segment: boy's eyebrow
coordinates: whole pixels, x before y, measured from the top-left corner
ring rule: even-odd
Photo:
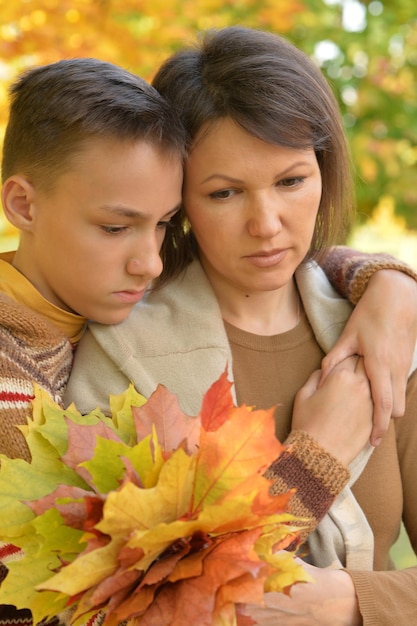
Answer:
[[[150,216],[140,211],[123,206],[113,205],[115,206],[105,206],[101,207],[102,210],[113,214],[128,218],[137,219],[146,219]],[[181,201],[175,207],[161,217],[167,218],[171,217],[179,211],[181,207]]]

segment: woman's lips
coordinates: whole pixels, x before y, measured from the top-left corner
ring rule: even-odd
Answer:
[[[252,254],[245,257],[251,263],[255,266],[261,268],[269,268],[281,263],[285,257],[287,253],[287,249],[281,249],[283,250],[263,251],[258,251]]]

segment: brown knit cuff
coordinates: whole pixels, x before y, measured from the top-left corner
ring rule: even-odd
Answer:
[[[270,494],[277,495],[287,492],[292,488],[296,490],[290,501],[291,514],[305,519],[298,525],[305,527],[301,540],[311,533],[330,508],[334,500],[348,482],[350,474],[347,468],[323,448],[309,435],[302,431],[293,431],[285,442],[286,449],[271,465],[265,473],[265,477],[273,480],[270,490]]]
[[[387,269],[395,270],[403,272],[417,281],[417,272],[410,266],[406,263],[386,253],[372,254],[360,252],[343,246],[338,246],[331,249],[320,263],[333,287],[343,296],[347,298],[352,304],[356,305],[365,291],[370,279],[376,271]]]
[[[9,605],[0,605],[0,626],[33,626],[33,621],[31,612],[27,609],[19,609],[19,611],[16,607]]]

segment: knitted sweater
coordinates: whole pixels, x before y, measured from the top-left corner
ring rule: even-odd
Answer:
[[[28,459],[29,454],[24,437],[16,427],[20,424],[25,424],[30,411],[30,404],[33,398],[33,381],[42,386],[56,401],[61,402],[72,366],[73,351],[69,340],[44,317],[22,305],[4,294],[0,292],[0,419],[1,423],[0,436],[0,452],[11,458],[18,457]]]
[[[356,305],[362,296],[371,277],[377,270],[386,269],[398,270],[417,280],[417,272],[412,268],[403,262],[388,254],[384,253],[374,254],[364,253],[345,246],[337,246],[329,251],[320,264],[332,286],[336,289],[341,296],[348,299],[352,304]]]

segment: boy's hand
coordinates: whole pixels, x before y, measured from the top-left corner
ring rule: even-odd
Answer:
[[[379,270],[372,276],[367,289],[355,308],[340,338],[322,362],[323,382],[336,364],[353,354],[358,354],[364,357],[364,365],[371,385],[374,409],[371,441],[372,445],[378,445],[388,428],[390,418],[403,416],[405,409],[405,396],[407,381],[417,337],[417,284],[414,279],[400,272],[392,270]]]

